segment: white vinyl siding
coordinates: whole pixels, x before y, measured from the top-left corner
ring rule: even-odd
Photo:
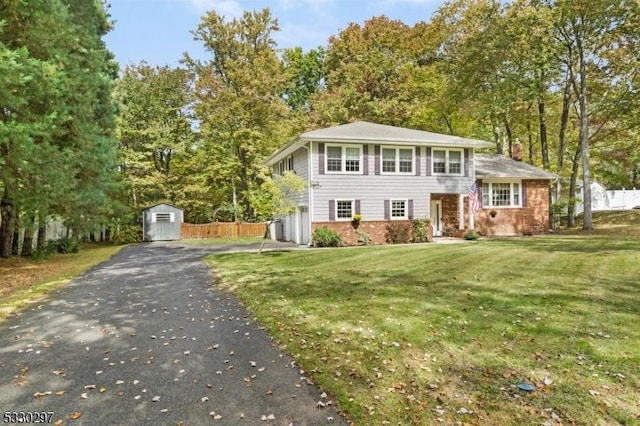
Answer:
[[[432,152],[432,158],[433,173],[436,174],[459,175],[463,175],[464,171],[463,168],[464,160],[463,149],[438,149],[434,148]]]
[[[483,182],[482,187],[482,204],[483,208],[496,207],[521,207],[521,184],[519,181],[507,182],[502,181],[498,182]]]
[[[414,161],[415,153],[413,147],[389,147],[383,146],[381,149],[381,168],[382,174],[414,174]]]

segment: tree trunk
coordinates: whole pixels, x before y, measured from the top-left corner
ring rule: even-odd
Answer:
[[[508,146],[508,152],[510,157],[513,158],[513,137],[511,128],[509,124],[509,122],[506,116],[505,117],[503,121],[504,121],[505,130],[507,138]]]
[[[504,152],[499,128],[493,116],[491,120],[492,124],[494,140],[496,144],[496,153],[499,154],[503,154]]]
[[[38,219],[38,224],[37,247],[39,249],[43,249],[46,244],[46,222],[47,218],[45,214],[39,212]]]
[[[576,37],[579,59],[579,75],[578,96],[580,115],[580,147],[582,160],[583,178],[583,202],[584,206],[583,219],[583,230],[593,230],[592,213],[590,180],[589,141],[589,123],[587,113],[587,101],[586,60],[582,44],[582,38]]]
[[[13,233],[13,237],[11,254],[15,256],[19,256],[20,254],[20,217],[19,212],[16,212],[15,224]]]
[[[24,228],[24,232],[22,248],[22,255],[26,257],[30,257],[33,252],[33,239],[34,231],[35,215],[34,213],[30,213],[27,218]]]
[[[545,170],[549,170],[549,157],[547,135],[546,112],[544,100],[541,96],[538,100],[538,111],[539,119],[540,139],[543,167]]]
[[[580,146],[578,147],[575,154],[573,158],[573,162],[572,171],[570,179],[569,194],[570,194],[568,208],[567,226],[571,228],[575,226],[575,215],[576,195],[577,181],[579,169],[579,163],[581,152]]]
[[[569,79],[567,79],[564,89],[563,94],[563,100],[561,118],[559,134],[558,145],[558,149],[557,168],[560,173],[563,166],[564,154],[566,143],[566,133],[569,120],[569,115],[571,104],[572,97],[571,94],[571,83]]]
[[[0,224],[0,257],[7,258],[11,255],[13,239],[14,221],[14,206],[12,201],[7,193],[6,187],[2,200],[0,202],[0,216],[2,220]]]

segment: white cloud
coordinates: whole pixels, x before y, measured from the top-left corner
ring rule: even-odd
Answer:
[[[197,12],[202,14],[206,12],[214,10],[219,14],[224,16],[228,19],[236,18],[242,16],[244,10],[238,1],[234,0],[190,0],[191,4]]]

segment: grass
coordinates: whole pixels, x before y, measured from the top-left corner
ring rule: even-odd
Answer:
[[[82,274],[91,267],[107,259],[120,250],[123,246],[117,246],[94,244],[86,244],[78,253],[70,254],[58,254],[44,260],[35,260],[19,257],[13,257],[6,259],[0,258],[0,320],[4,319],[25,306],[40,299],[53,289],[65,283],[70,279]]]
[[[260,255],[243,253],[214,255],[207,259],[219,278],[219,285],[236,294],[286,351],[292,354],[318,385],[335,397],[337,404],[355,424],[572,424],[589,425],[640,424],[640,282],[640,240],[634,239],[562,235],[551,237],[502,239],[470,242],[464,244],[350,248],[276,252]],[[525,382],[535,386],[531,394],[519,390],[517,385]]]

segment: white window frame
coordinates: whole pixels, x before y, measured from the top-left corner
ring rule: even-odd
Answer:
[[[464,153],[464,149],[452,148],[432,148],[432,160],[431,169],[434,175],[442,175],[463,176],[465,167],[464,165],[465,161]],[[460,173],[454,173],[450,172],[450,167],[452,163],[449,158],[449,152],[460,152]],[[445,172],[437,172],[435,169],[435,151],[445,151]]]
[[[408,199],[390,199],[389,202],[389,218],[392,220],[407,220],[409,216],[409,204]],[[402,216],[394,216],[393,211],[394,213],[394,208],[393,206],[394,202],[402,202],[403,204],[404,215]]]
[[[293,163],[293,155],[289,155],[283,159],[278,162],[275,167],[276,167],[275,174],[279,176],[281,176],[287,171],[292,171],[294,170]]]
[[[494,209],[507,208],[522,208],[523,192],[522,180],[482,180],[482,208],[490,208]],[[509,205],[494,205],[494,191],[493,186],[499,184],[509,184]],[[517,191],[514,190],[514,184],[518,187]]]
[[[363,174],[363,150],[362,145],[352,144],[325,144],[325,153],[324,158],[325,166],[325,174],[355,174],[359,175]],[[329,148],[337,148],[338,146],[341,150],[341,170],[339,171],[329,170],[329,156],[328,154]],[[346,164],[347,158],[346,153],[346,149],[358,149],[358,171],[346,171]]]
[[[336,221],[351,221],[355,212],[355,200],[353,199],[336,199],[335,202],[335,209],[334,216]],[[341,203],[342,202],[347,202],[351,203],[351,211],[348,217],[340,217],[338,213],[339,211],[339,203]]]
[[[415,147],[411,146],[380,146],[380,173],[383,175],[413,175],[415,172],[415,162],[416,156]],[[400,150],[411,150],[411,171],[400,172]],[[385,149],[388,150],[395,150],[395,164],[393,172],[384,171],[384,156],[383,154]]]

